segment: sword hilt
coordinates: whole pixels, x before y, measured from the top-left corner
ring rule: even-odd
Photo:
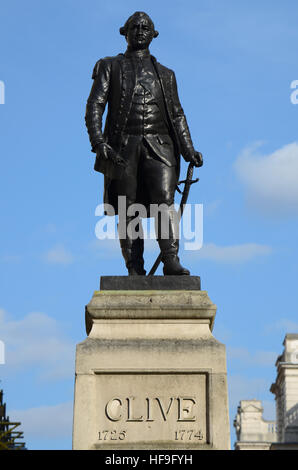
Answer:
[[[181,195],[182,193],[182,192],[178,186],[181,184],[188,184],[189,186],[193,184],[198,182],[199,180],[199,178],[197,178],[193,180],[188,179],[180,181],[177,184],[176,189]]]

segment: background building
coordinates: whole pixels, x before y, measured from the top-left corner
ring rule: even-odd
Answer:
[[[298,449],[298,334],[287,334],[283,342],[284,350],[282,354],[278,357],[276,362],[277,374],[276,381],[271,386],[270,391],[275,395],[276,405],[276,421],[267,421],[262,418],[263,410],[261,402],[257,400],[241,400],[237,410],[237,414],[234,423],[237,439],[235,446],[235,450],[285,450]]]
[[[19,440],[23,438],[23,432],[17,430],[21,423],[19,422],[15,422],[11,421],[9,417],[6,414],[6,405],[3,401],[3,390],[0,390],[0,450],[25,450],[25,443]]]
[[[298,334],[287,334],[283,343],[284,347],[283,354],[278,357],[276,362],[277,374],[276,381],[271,386],[270,391],[275,395],[276,405],[276,416],[278,445],[274,446],[276,448],[288,448],[293,445],[298,450]]]
[[[236,430],[237,441],[235,445],[235,450],[269,450],[272,443],[277,441],[276,425],[274,421],[267,421],[263,419],[263,409],[261,401],[253,399],[254,400],[241,400],[237,410],[237,414],[233,424]]]

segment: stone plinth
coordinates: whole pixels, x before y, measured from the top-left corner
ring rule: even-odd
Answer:
[[[157,276],[102,276],[100,282],[100,290],[171,290],[201,290],[201,282],[199,276]]]
[[[73,441],[73,449],[230,449],[225,347],[212,336],[216,308],[204,290],[103,290],[95,292],[92,299],[86,308],[86,326],[88,338],[77,346]]]

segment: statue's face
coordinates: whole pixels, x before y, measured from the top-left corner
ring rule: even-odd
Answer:
[[[141,16],[137,16],[130,22],[127,33],[126,38],[128,44],[131,48],[136,50],[148,48],[154,36],[154,29],[152,25],[147,18]]]

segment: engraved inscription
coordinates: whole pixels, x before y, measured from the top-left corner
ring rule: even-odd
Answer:
[[[128,397],[115,397],[108,401],[105,406],[105,414],[108,419],[113,422],[121,421],[122,420],[128,422],[147,422],[162,421],[166,422],[171,415],[177,422],[195,422],[197,418],[196,417],[197,399],[193,396],[187,396],[169,397],[166,399],[159,397],[147,397],[143,398],[132,396]],[[142,411],[136,412],[136,408]]]
[[[98,436],[98,440],[104,440],[102,441],[111,440],[109,441],[117,440],[124,441],[126,437],[126,430],[125,430],[118,432],[117,430],[107,431],[109,430],[105,430],[103,431],[99,431]]]
[[[189,430],[181,430],[175,431],[175,440],[186,441],[191,441],[196,440],[200,441],[204,439],[204,438],[203,434],[201,430],[195,430],[191,429]]]
[[[94,438],[99,446],[138,444],[163,442],[199,446],[210,442],[209,429],[209,410],[207,406],[209,393],[208,373],[141,373],[103,373],[96,375],[96,384],[97,406],[95,412],[97,416],[97,426]]]

